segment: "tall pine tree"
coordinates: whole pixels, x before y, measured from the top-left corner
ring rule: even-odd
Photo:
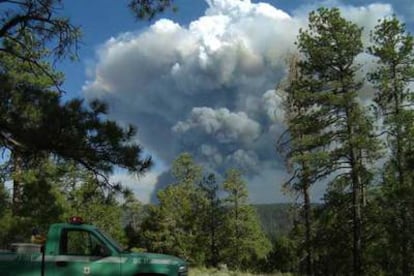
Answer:
[[[313,275],[312,221],[312,214],[310,190],[313,185],[330,173],[330,155],[325,150],[329,143],[330,133],[324,133],[320,131],[329,125],[329,121],[324,120],[325,113],[325,109],[320,107],[315,110],[315,102],[313,99],[313,88],[311,85],[311,80],[306,75],[302,75],[299,65],[299,55],[293,55],[289,61],[289,71],[286,81],[280,86],[286,93],[284,99],[286,131],[279,139],[278,144],[278,150],[284,156],[287,169],[292,175],[284,185],[300,197],[301,219],[297,222],[304,226],[304,237],[298,238],[305,241],[298,247],[304,250],[298,254],[305,253],[304,262],[304,272],[308,275]]]
[[[331,163],[330,174],[339,180],[347,184],[348,189],[344,189],[344,193],[349,193],[351,200],[350,207],[353,215],[349,218],[352,222],[352,261],[353,265],[352,270],[354,275],[363,275],[362,254],[362,217],[363,192],[368,184],[370,164],[377,158],[377,142],[373,139],[371,118],[367,117],[366,112],[357,100],[358,92],[363,85],[356,75],[359,68],[355,61],[356,56],[362,52],[361,29],[355,24],[344,19],[337,8],[330,9],[321,8],[309,14],[309,25],[307,30],[301,30],[298,39],[297,45],[302,57],[298,64],[302,83],[301,87],[305,88],[311,93],[307,95],[308,100],[313,101],[312,113],[318,116],[319,127],[316,132],[330,138],[322,140],[327,144],[323,147],[329,154],[329,159]]]
[[[222,260],[231,267],[237,269],[245,268],[254,260],[264,258],[270,250],[271,246],[270,242],[264,234],[261,228],[256,211],[248,202],[248,193],[246,184],[242,178],[240,172],[234,169],[230,169],[227,173],[223,185],[223,190],[227,194],[224,199],[226,210],[224,227],[226,235],[224,242],[225,246],[223,250]]]
[[[412,134],[414,115],[413,107],[414,94],[410,86],[414,79],[414,37],[406,32],[405,25],[395,17],[383,19],[376,27],[371,36],[373,44],[368,50],[377,60],[377,69],[368,76],[376,88],[375,101],[379,110],[379,114],[383,120],[384,138],[389,149],[389,160],[385,163],[383,190],[384,223],[388,240],[386,247],[390,253],[388,259],[393,270],[388,272],[404,275],[411,275],[414,271],[412,260],[414,256],[414,240],[412,236],[414,229],[413,203],[414,190],[412,169],[410,154],[414,141]]]

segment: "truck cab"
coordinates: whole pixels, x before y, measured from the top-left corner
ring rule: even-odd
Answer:
[[[6,252],[0,252],[0,275],[20,275],[24,276],[39,275],[51,275],[55,276],[72,275],[98,275],[102,276],[109,275],[142,276],[140,275],[187,276],[187,264],[182,260],[176,257],[167,255],[147,253],[133,253],[125,252],[120,245],[105,233],[92,225],[85,224],[78,218],[72,218],[70,223],[58,223],[50,226],[44,245],[36,252],[35,246],[28,246],[28,244],[15,244],[16,249]]]

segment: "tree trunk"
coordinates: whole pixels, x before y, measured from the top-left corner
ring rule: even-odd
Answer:
[[[353,213],[353,267],[354,275],[362,275],[361,249],[362,248],[361,243],[361,221],[360,186],[356,172],[352,172],[352,191]]]
[[[394,109],[395,115],[397,119],[396,132],[396,158],[398,178],[398,185],[397,190],[404,190],[406,187],[404,171],[404,157],[403,143],[402,139],[403,139],[402,125],[400,116],[401,112],[401,105],[402,101],[396,81],[397,75],[396,70],[396,66],[394,66],[392,72],[394,81],[393,85],[394,95]],[[408,249],[408,245],[410,238],[410,233],[408,233],[408,220],[407,216],[408,214],[408,210],[407,206],[408,202],[404,199],[402,202],[403,206],[400,208],[400,212],[402,223],[400,231],[402,235],[400,240],[402,267],[402,275],[407,276],[411,275],[410,270],[410,261]]]
[[[313,256],[311,240],[312,236],[311,231],[311,206],[309,192],[309,187],[308,183],[304,183],[304,187],[303,191],[304,195],[304,212],[306,233],[305,234],[305,241],[306,245],[305,245],[307,257],[306,255],[306,272],[308,276],[312,276],[313,274]]]
[[[354,135],[354,128],[352,120],[351,122],[352,106],[352,102],[351,105],[346,108],[347,126],[347,132],[349,144],[350,165],[351,169],[352,195],[352,210],[353,232],[353,275],[358,276],[363,275],[362,266],[362,257],[361,250],[362,252],[361,229],[362,220],[361,209],[361,192],[362,188],[360,175],[361,173],[360,163],[359,156],[357,152],[356,146],[352,143],[352,139]]]

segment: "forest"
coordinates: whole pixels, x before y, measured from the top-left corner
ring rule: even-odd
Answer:
[[[63,59],[76,59],[81,31],[70,20],[55,13],[63,2],[56,0],[0,1],[0,144],[2,155],[0,170],[0,249],[13,241],[28,241],[33,226],[45,231],[51,223],[62,221],[75,214],[105,230],[129,250],[166,253],[182,257],[193,267],[227,267],[232,270],[256,273],[290,273],[294,275],[414,275],[414,200],[414,127],[413,90],[414,70],[414,39],[400,19],[394,16],[381,19],[371,32],[369,42],[362,41],[362,27],[343,17],[337,8],[320,8],[311,12],[307,28],[300,30],[287,62],[288,73],[280,83],[275,83],[276,92],[283,100],[286,131],[269,145],[269,150],[282,157],[290,177],[282,186],[298,200],[287,205],[257,206],[250,204],[246,180],[238,168],[230,169],[223,176],[211,172],[188,153],[179,154],[171,165],[172,184],[157,193],[158,204],[143,205],[130,190],[120,183],[112,183],[110,176],[117,170],[122,169],[138,176],[144,175],[152,168],[153,159],[144,156],[142,146],[134,142],[137,126],[124,126],[109,119],[107,103],[97,101],[88,102],[79,96],[66,100],[62,85],[65,76],[54,69],[53,63]],[[128,5],[137,18],[146,20],[167,9],[176,9],[170,1],[131,0]],[[315,185],[327,187],[320,203],[311,202],[310,194]]]

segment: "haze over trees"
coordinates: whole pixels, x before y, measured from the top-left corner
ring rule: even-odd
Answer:
[[[61,85],[65,76],[55,71],[49,61],[76,57],[80,31],[68,18],[60,17],[56,10],[64,2],[56,0],[21,0],[17,1],[0,1],[0,147],[2,154],[0,173],[0,246],[6,246],[8,242],[28,240],[30,231],[35,226],[45,230],[50,223],[65,220],[75,212],[104,229],[130,249],[147,250],[177,255],[186,259],[193,265],[217,267],[223,262],[233,269],[266,272],[280,271],[308,275],[412,275],[414,271],[414,223],[413,204],[414,120],[412,82],[414,78],[414,39],[397,17],[383,18],[371,33],[369,45],[362,44],[362,28],[343,17],[338,9],[321,8],[309,14],[309,26],[298,33],[296,46],[298,52],[289,59],[289,74],[279,88],[284,91],[286,134],[277,138],[279,152],[284,158],[291,177],[284,185],[300,197],[290,232],[263,231],[271,222],[258,219],[265,208],[255,208],[248,201],[247,184],[241,172],[235,169],[228,170],[224,177],[209,172],[188,154],[179,155],[172,165],[173,183],[158,193],[159,205],[143,206],[128,189],[109,180],[111,175],[117,167],[141,175],[151,167],[152,158],[143,156],[142,147],[135,142],[136,126],[122,126],[108,119],[106,103],[96,101],[87,103],[81,97],[63,101]],[[129,7],[137,18],[152,19],[157,13],[173,7],[172,0],[130,0]],[[328,185],[321,204],[312,204],[309,191],[317,185]],[[372,70],[366,73],[356,61],[363,53],[376,63]],[[360,96],[361,92],[370,93],[370,99],[363,101]],[[11,192],[6,189],[6,183],[12,186]]]

